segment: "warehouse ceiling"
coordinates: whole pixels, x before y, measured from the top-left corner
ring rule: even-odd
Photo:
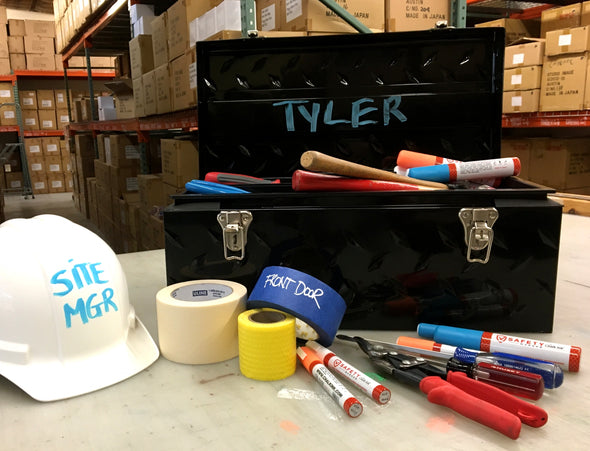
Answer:
[[[53,0],[0,0],[0,6],[5,6],[8,8],[49,14],[53,14]]]

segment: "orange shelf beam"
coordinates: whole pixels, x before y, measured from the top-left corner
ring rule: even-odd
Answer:
[[[172,113],[140,118],[111,120],[105,121],[95,121],[70,123],[68,129],[75,132],[94,131],[112,131],[135,132],[178,129],[189,131],[198,130],[197,109],[191,109]]]
[[[553,112],[519,113],[517,114],[506,114],[502,115],[502,128],[534,128],[555,127],[590,127],[590,110],[579,110],[577,111]]]
[[[23,133],[24,137],[59,137],[64,136],[64,130],[25,130]],[[0,133],[4,133],[13,132],[18,133],[20,128],[16,125],[9,125],[7,126],[0,126]]]

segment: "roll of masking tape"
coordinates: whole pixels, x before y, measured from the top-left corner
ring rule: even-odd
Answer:
[[[168,286],[160,290],[156,296],[157,323],[160,349],[163,356],[174,362],[188,364],[201,364],[216,363],[236,357],[238,353],[238,316],[245,310],[247,290],[242,284],[223,280],[210,279],[208,280],[188,281]]]
[[[316,340],[324,346],[331,346],[346,310],[346,304],[342,297],[328,285],[309,275],[291,268],[276,266],[271,266],[264,269],[250,294],[247,304],[247,308],[272,308],[289,313],[304,323],[298,326],[297,338],[308,340]]]
[[[264,381],[280,380],[290,376],[296,371],[296,351],[295,318],[286,313],[271,309],[264,308],[248,310],[240,314],[238,318],[239,350],[239,362],[241,374],[249,378]]]

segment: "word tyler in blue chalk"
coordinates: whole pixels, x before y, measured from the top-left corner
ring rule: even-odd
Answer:
[[[365,104],[374,104],[377,100],[370,98],[362,98],[351,103],[351,119],[333,119],[333,107],[334,101],[330,100],[325,107],[323,115],[323,125],[351,124],[352,128],[373,124],[377,124],[379,121],[372,119],[368,119],[360,120],[365,116],[379,110],[376,106],[369,106],[361,107]],[[317,102],[311,102],[308,100],[288,100],[274,103],[273,106],[284,106],[287,131],[296,131],[294,113],[296,109],[300,114],[310,125],[310,132],[316,132],[321,111],[321,104]],[[382,119],[384,127],[389,125],[392,115],[401,122],[407,121],[407,117],[398,109],[401,102],[401,96],[396,95],[383,99]]]

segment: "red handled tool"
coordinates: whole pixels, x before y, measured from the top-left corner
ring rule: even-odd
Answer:
[[[299,170],[295,170],[292,176],[292,187],[294,191],[392,191],[409,190],[414,191],[427,189],[431,189],[408,183],[389,181],[366,179],[360,179]]]
[[[491,428],[513,439],[519,438],[522,423],[535,427],[543,426],[547,421],[548,415],[544,410],[495,387],[470,378],[463,373],[445,370],[429,363],[422,358],[403,354],[374,345],[368,340],[358,337],[351,337],[344,335],[336,335],[340,339],[356,342],[375,365],[398,380],[416,386],[425,394],[430,402],[448,407],[460,414]]]

